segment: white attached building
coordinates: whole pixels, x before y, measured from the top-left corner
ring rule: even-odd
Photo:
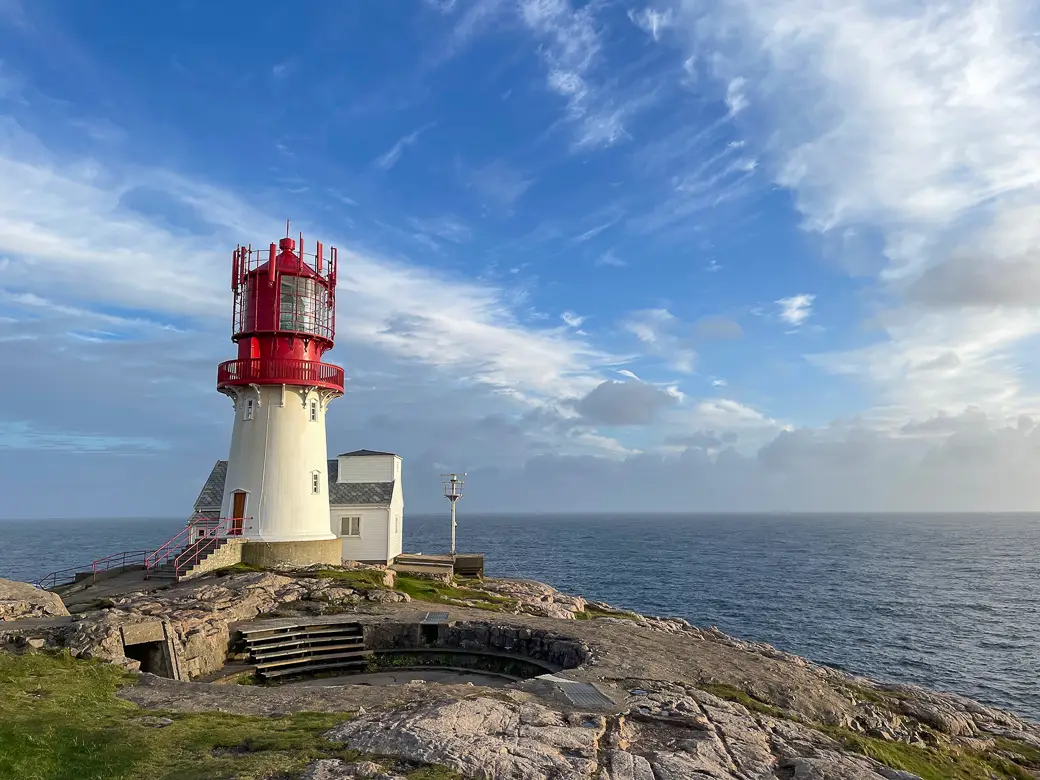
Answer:
[[[390,564],[402,551],[402,537],[404,507],[402,481],[401,458],[395,454],[362,449],[342,454],[327,463],[327,486],[330,509],[330,531],[342,541],[342,559],[375,564]],[[217,461],[195,504],[195,515],[219,517],[227,473],[227,461]]]

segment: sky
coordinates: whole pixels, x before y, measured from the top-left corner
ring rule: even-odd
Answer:
[[[340,249],[336,347],[325,358],[346,368],[346,394],[328,410],[329,454],[364,447],[402,455],[407,508],[441,512],[440,473],[467,472],[466,511],[991,511],[1040,509],[1040,99],[1040,9],[1026,0],[716,0],[417,0],[257,4],[242,1],[0,0],[0,517],[186,516],[214,460],[227,457],[233,408],[215,389],[216,363],[232,358],[230,256],[237,243],[263,246],[291,230]]]

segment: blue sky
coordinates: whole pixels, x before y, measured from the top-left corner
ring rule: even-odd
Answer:
[[[263,244],[281,235],[286,216],[308,237],[341,247],[339,338],[329,358],[347,368],[348,392],[330,411],[330,449],[394,449],[404,455],[410,508],[435,508],[439,471],[469,470],[475,509],[675,510],[1037,508],[1032,468],[1040,463],[1034,350],[1040,328],[1040,59],[1037,14],[1026,2],[889,3],[867,0],[684,1],[454,0],[296,4],[263,9],[244,2],[84,3],[55,0],[0,0],[0,356],[6,368],[0,419],[0,516],[186,514],[211,461],[227,454],[231,408],[212,388],[215,363],[232,356],[227,260],[236,242]],[[45,489],[55,471],[67,475],[67,493]]]

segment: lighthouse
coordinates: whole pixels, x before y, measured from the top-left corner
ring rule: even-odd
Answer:
[[[305,253],[302,233],[297,241],[287,236],[263,250],[241,245],[232,254],[231,283],[233,294],[232,341],[237,344],[238,356],[217,366],[217,389],[232,399],[235,414],[220,515],[229,519],[228,534],[244,541],[243,560],[258,563],[341,563],[341,543],[331,529],[325,417],[330,402],[344,393],[344,372],[341,367],[322,362],[323,355],[334,346],[337,251],[332,247],[327,258],[321,242]]]

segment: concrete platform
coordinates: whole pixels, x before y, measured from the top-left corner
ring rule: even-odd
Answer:
[[[451,555],[443,554],[402,553],[396,557],[390,568],[400,573],[419,574],[455,575],[459,576],[480,577],[484,575],[484,555],[475,553]]]

